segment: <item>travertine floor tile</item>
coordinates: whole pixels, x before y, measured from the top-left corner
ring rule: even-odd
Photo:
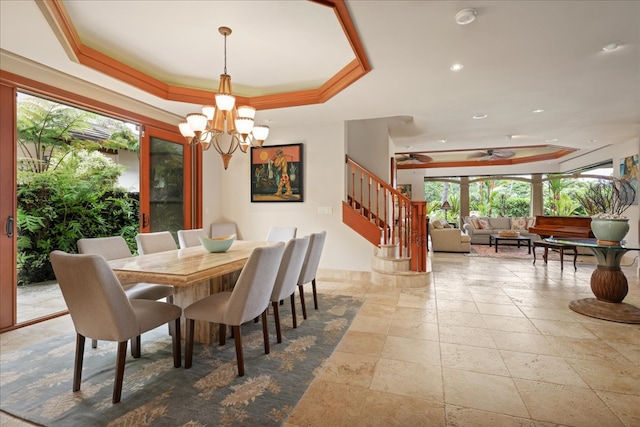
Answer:
[[[595,390],[600,390],[640,396],[640,367],[632,364],[623,364],[596,360],[568,359],[569,363],[591,388]]]
[[[440,325],[439,333],[441,342],[456,344],[461,344],[491,348],[497,348],[488,329],[448,325]]]
[[[627,426],[640,426],[640,396],[636,395],[630,395],[601,391],[596,391],[596,393],[606,404],[623,422]]]
[[[529,417],[529,413],[522,400],[512,379],[507,377],[447,368],[443,368],[443,377],[445,397],[445,403],[450,404],[520,417]],[[497,400],[496,396],[501,396]]]
[[[438,341],[438,325],[434,323],[430,323],[415,321],[400,319],[394,319],[391,324],[389,331],[389,335],[394,336],[398,336],[410,338],[425,339],[427,340]]]
[[[381,356],[384,358],[440,366],[440,345],[437,341],[433,341],[418,339],[392,336],[388,336],[384,345]]]
[[[344,352],[376,356],[380,355],[382,349],[386,338],[386,336],[382,334],[371,333],[348,330],[336,350]]]
[[[354,319],[348,330],[354,331],[374,333],[381,334],[387,334],[391,323],[393,318],[387,317],[375,317],[362,315],[358,314]]]
[[[366,397],[364,388],[316,380],[312,384],[287,421],[290,424],[297,426],[339,426],[350,427],[355,425]]]
[[[525,418],[516,417],[497,413],[484,411],[471,408],[466,408],[448,404],[445,405],[446,413],[446,425],[450,427],[484,427],[488,426],[495,427],[542,427],[533,420]]]
[[[357,426],[362,427],[374,427],[378,426],[382,427],[393,426],[401,427],[410,426],[420,426],[441,427],[445,427],[444,405],[441,403],[430,402],[415,398],[370,390],[367,394]]]
[[[368,388],[373,377],[375,367],[378,357],[336,351],[327,362],[323,365],[321,370],[317,377],[318,380],[327,381],[359,387]]]
[[[524,402],[534,419],[570,426],[591,427],[611,427],[624,426],[618,418],[591,389],[550,383],[515,379],[515,382]]]
[[[413,397],[434,402],[443,402],[443,392],[441,368],[436,366],[381,358],[378,362],[370,388],[371,389],[404,396]]]
[[[564,358],[553,356],[539,354],[509,351],[502,350],[500,353],[510,373],[513,378],[520,378],[574,386],[579,387],[587,387],[587,385]]]
[[[440,343],[442,355],[442,366],[448,368],[493,374],[496,375],[508,376],[509,372],[502,359],[499,351],[495,349],[469,346],[457,344]]]

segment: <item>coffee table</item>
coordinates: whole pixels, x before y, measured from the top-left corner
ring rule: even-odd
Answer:
[[[489,244],[490,248],[495,243],[495,251],[497,254],[500,241],[513,241],[517,242],[517,247],[520,247],[521,243],[526,242],[528,249],[528,254],[531,254],[531,238],[523,236],[515,236],[509,237],[505,236],[501,236],[497,234],[491,234],[489,238]]]

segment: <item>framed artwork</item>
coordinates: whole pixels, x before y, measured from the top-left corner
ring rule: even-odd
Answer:
[[[620,160],[620,177],[628,181],[632,186],[636,192],[635,197],[633,204],[638,204],[638,154],[626,157]]]
[[[290,144],[288,145],[281,145],[251,148],[251,202],[304,202],[303,191],[303,144]]]
[[[397,186],[397,190],[404,196],[411,200],[412,198],[412,185],[410,184],[398,184]]]

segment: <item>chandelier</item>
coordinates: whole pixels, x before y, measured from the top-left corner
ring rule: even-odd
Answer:
[[[231,76],[227,74],[227,37],[233,31],[227,27],[220,27],[219,31],[224,37],[224,73],[220,75],[220,79],[218,91],[215,96],[215,105],[206,105],[202,107],[202,113],[191,113],[186,116],[186,121],[179,123],[179,128],[182,135],[191,146],[200,144],[203,150],[208,150],[212,145],[222,157],[224,169],[227,169],[232,155],[238,148],[245,154],[249,146],[262,146],[269,133],[269,127],[261,125],[254,126],[255,108],[248,106],[235,106],[235,96],[232,95]]]

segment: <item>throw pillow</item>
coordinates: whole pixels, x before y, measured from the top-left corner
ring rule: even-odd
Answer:
[[[523,217],[513,217],[511,220],[511,230],[525,230],[528,228],[527,225],[527,218]]]
[[[436,219],[432,221],[433,227],[435,229],[442,229],[443,227],[443,226],[440,220]]]
[[[441,223],[444,229],[445,228],[453,228],[453,226],[447,222],[441,222]]]
[[[480,219],[478,220],[481,229],[489,229],[489,230],[493,229],[488,220],[489,219]]]
[[[536,218],[534,217],[529,217],[527,220],[527,229],[535,226],[535,222]]]
[[[479,219],[477,218],[470,218],[471,223],[475,229],[481,229],[481,224],[480,226]]]

